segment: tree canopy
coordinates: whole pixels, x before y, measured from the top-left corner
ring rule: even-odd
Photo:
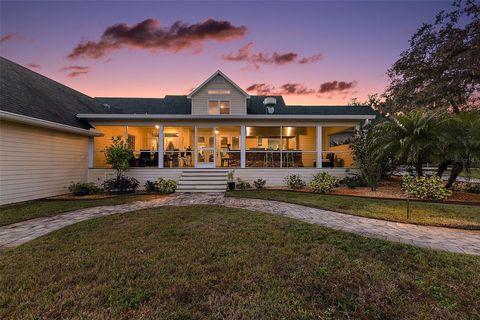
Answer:
[[[388,71],[390,83],[385,93],[385,102],[379,106],[382,113],[391,113],[414,110],[419,108],[434,109],[442,108],[457,112],[475,109],[480,110],[480,4],[475,0],[466,0],[453,3],[453,10],[449,12],[441,11],[433,23],[425,24],[417,30],[410,40],[410,47],[401,54],[400,58]]]

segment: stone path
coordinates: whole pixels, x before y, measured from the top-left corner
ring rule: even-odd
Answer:
[[[75,223],[93,218],[143,209],[170,205],[185,206],[200,204],[222,205],[227,207],[240,208],[287,216],[308,222],[369,237],[389,240],[432,249],[476,255],[480,255],[480,231],[471,231],[438,227],[431,227],[385,221],[355,216],[293,204],[267,200],[226,197],[221,194],[209,194],[201,193],[191,194],[185,193],[154,200],[136,202],[113,206],[106,206],[82,209],[46,218],[38,218],[6,226],[0,228],[0,250],[10,247],[14,247],[53,231]]]

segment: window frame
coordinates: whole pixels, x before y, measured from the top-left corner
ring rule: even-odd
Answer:
[[[207,104],[207,111],[208,115],[231,115],[231,101],[230,99],[226,99],[218,98],[216,99],[208,99]],[[221,113],[221,102],[228,102],[229,106],[228,108],[229,112],[227,113]],[[217,102],[217,113],[210,113],[210,102]]]

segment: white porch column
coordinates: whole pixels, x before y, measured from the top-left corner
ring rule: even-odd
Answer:
[[[159,125],[158,128],[158,166],[159,168],[163,168],[164,166],[164,127],[163,125]]]
[[[317,168],[322,168],[322,127],[321,125],[317,125],[317,163],[316,161]]]
[[[246,166],[246,127],[247,126],[243,125],[241,127],[241,168],[245,168]]]
[[[88,159],[87,164],[88,162],[88,168],[93,168],[94,164],[94,139],[93,137],[89,137],[88,140],[88,152],[87,150]]]
[[[197,160],[198,156],[197,143],[197,126],[195,126],[194,129],[194,167],[197,168]]]

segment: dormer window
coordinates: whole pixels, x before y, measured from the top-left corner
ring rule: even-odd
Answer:
[[[230,114],[230,101],[220,100],[209,100],[208,103],[208,114],[211,115],[223,115]]]
[[[210,89],[212,90],[208,90],[208,94],[211,95],[228,95],[230,94],[230,90],[222,89]]]

